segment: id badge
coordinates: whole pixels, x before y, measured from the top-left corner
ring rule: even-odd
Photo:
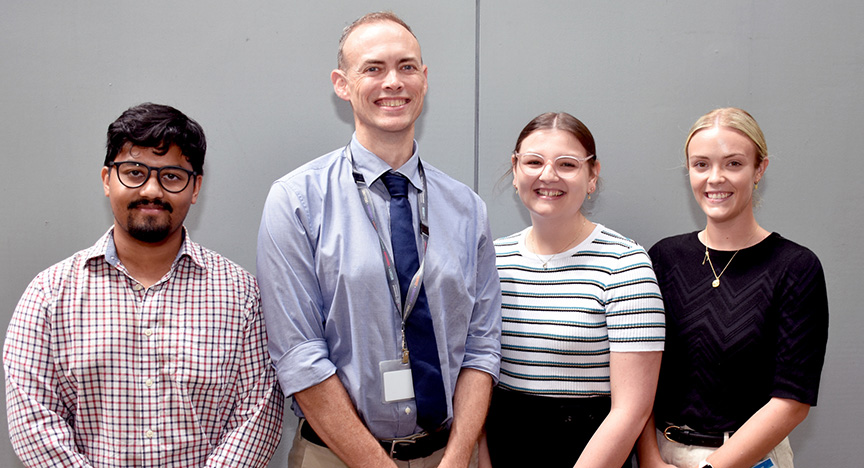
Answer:
[[[777,466],[771,458],[770,457],[761,461],[752,467],[755,468],[773,468]]]
[[[414,392],[412,375],[410,367],[410,363],[403,363],[401,359],[394,360],[385,361],[379,362],[379,369],[381,374],[383,395],[381,400],[385,403],[390,403],[414,399]]]

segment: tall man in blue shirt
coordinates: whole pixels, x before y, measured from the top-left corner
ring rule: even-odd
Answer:
[[[490,390],[498,374],[500,355],[500,290],[485,206],[474,192],[420,159],[413,132],[427,89],[427,68],[422,61],[419,43],[407,25],[392,13],[371,13],[347,26],[339,43],[338,68],[330,74],[336,94],[352,105],[356,131],[349,144],[306,164],[275,182],[267,198],[258,239],[258,273],[271,353],[284,393],[294,396],[294,412],[302,418],[289,458],[289,467],[468,466],[488,408]],[[417,266],[399,268],[406,237]],[[407,186],[407,190],[394,188],[394,179]]]

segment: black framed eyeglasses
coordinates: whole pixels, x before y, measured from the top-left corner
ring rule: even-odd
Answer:
[[[149,180],[151,173],[155,171],[157,175],[157,179],[161,187],[166,191],[172,193],[178,193],[184,191],[189,184],[190,179],[196,177],[197,173],[178,166],[171,166],[153,167],[134,161],[125,161],[119,162],[111,161],[108,165],[115,167],[118,176],[118,180],[127,188],[138,188],[142,186]]]

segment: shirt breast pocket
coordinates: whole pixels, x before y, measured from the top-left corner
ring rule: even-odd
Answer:
[[[173,364],[169,367],[174,368],[174,378],[192,393],[207,392],[215,387],[223,387],[228,384],[229,378],[233,373],[233,366],[238,349],[235,330],[211,326],[190,326],[183,329],[175,341],[175,346],[170,346],[164,349],[165,354],[164,359]]]

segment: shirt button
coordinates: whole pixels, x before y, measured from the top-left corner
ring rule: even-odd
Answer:
[[[145,433],[145,437],[149,439],[152,439],[154,436],[155,435],[153,431],[151,430],[147,430]]]
[[[153,332],[153,330],[149,328],[146,328],[144,332],[145,336],[149,337],[152,336]]]
[[[152,387],[153,383],[153,380],[149,378],[145,381],[145,385],[148,387]]]
[[[406,407],[405,410],[406,415],[410,415],[411,411],[410,407]]]
[[[137,283],[132,288],[136,291],[142,291],[140,290],[144,289],[142,285]]]

